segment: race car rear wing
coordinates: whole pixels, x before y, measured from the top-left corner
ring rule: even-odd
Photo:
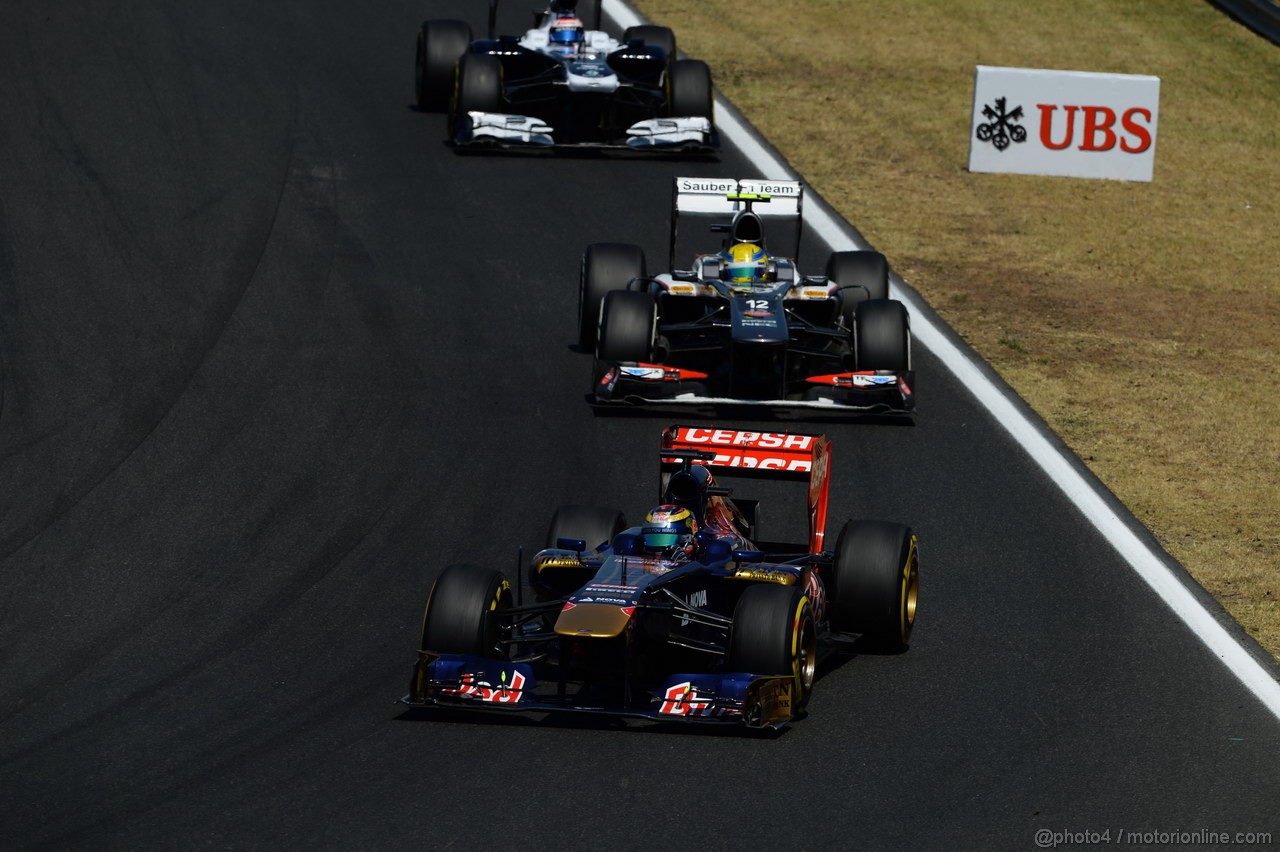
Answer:
[[[710,248],[703,241],[696,245],[678,246],[681,216],[696,217],[700,220],[726,224],[740,211],[749,208],[760,217],[769,237],[768,251],[772,254],[798,259],[802,222],[803,185],[800,181],[784,180],[676,177],[673,184],[669,268],[675,269],[678,252],[687,249],[705,252]],[[705,231],[697,230],[694,236],[701,241],[705,240]],[[793,232],[783,228],[793,224]]]
[[[497,10],[500,0],[489,0],[488,29],[488,38],[493,41],[498,38],[496,26],[497,22]],[[595,30],[603,30],[602,15],[602,0],[592,0],[591,4]],[[543,10],[533,10],[533,29],[541,27],[552,10],[550,6]],[[572,2],[562,2],[558,5],[565,11],[576,11],[577,0]]]
[[[660,469],[663,474],[679,470],[686,462],[707,466],[714,474],[760,478],[776,478],[807,481],[809,536],[810,553],[823,552],[829,490],[830,442],[825,436],[801,433],[759,432],[703,427],[673,425],[663,430],[661,449],[677,451],[705,451],[714,455],[709,458],[676,458],[662,455]]]

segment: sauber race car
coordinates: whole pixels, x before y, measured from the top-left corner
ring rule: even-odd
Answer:
[[[418,35],[415,82],[418,105],[425,111],[449,111],[449,138],[458,147],[532,147],[581,146],[695,152],[717,149],[718,136],[713,123],[713,90],[708,65],[698,60],[677,60],[675,36],[669,28],[648,25],[629,27],[619,41],[603,31],[586,29],[576,10],[577,0],[552,0],[546,10],[535,13],[533,27],[520,36],[495,36],[497,0],[490,0],[488,39],[473,40],[470,25],[458,20],[427,20]],[[598,27],[600,16],[598,0],[594,16]]]
[[[753,727],[778,727],[803,714],[812,691],[818,658],[842,634],[860,634],[869,643],[898,651],[906,646],[915,620],[918,584],[917,538],[901,523],[847,521],[831,543],[826,534],[831,449],[824,435],[671,426],[662,433],[659,504],[639,526],[628,527],[619,511],[583,506],[562,506],[551,519],[546,548],[537,553],[515,586],[496,569],[467,566],[447,567],[432,586],[422,624],[420,651],[404,703],[483,710],[580,712],[660,720],[732,723]],[[720,475],[792,479],[806,484],[808,531],[804,541],[779,542],[757,539],[758,501],[736,498],[716,480]]]
[[[797,181],[676,177],[671,212],[670,272],[649,277],[642,249],[623,243],[595,243],[584,251],[579,282],[579,345],[596,355],[592,396],[597,403],[745,403],[772,406],[910,412],[915,404],[909,316],[903,303],[888,297],[888,262],[876,251],[838,251],[828,257],[825,276],[801,275],[798,269],[804,187]],[[723,234],[720,251],[694,254],[690,268],[674,268],[684,243],[700,240],[708,221],[712,232]]]

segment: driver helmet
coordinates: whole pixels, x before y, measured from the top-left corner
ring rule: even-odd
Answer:
[[[692,513],[688,508],[667,504],[656,507],[647,514],[645,524],[641,529],[642,548],[648,553],[667,557],[690,556],[694,549],[694,536],[697,530],[697,525]]]
[[[572,55],[578,52],[584,40],[584,28],[581,20],[572,14],[559,14],[553,19],[549,34],[549,44],[552,52],[564,55]]]
[[[731,282],[740,285],[748,285],[765,281],[768,257],[761,247],[753,243],[741,243],[733,246],[725,252],[726,272]]]

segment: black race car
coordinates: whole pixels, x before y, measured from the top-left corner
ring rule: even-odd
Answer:
[[[642,249],[625,243],[599,243],[587,247],[580,270],[578,330],[580,349],[596,353],[592,395],[596,403],[742,404],[883,412],[911,412],[915,405],[909,313],[901,302],[889,298],[888,262],[876,251],[841,251],[830,254],[824,276],[802,275],[798,269],[804,187],[797,181],[676,177],[671,214],[671,264],[674,268],[680,243],[700,239],[705,230],[688,227],[700,219],[723,237],[719,252],[694,254],[692,266],[649,277]]]
[[[820,435],[674,426],[663,431],[659,506],[639,526],[628,528],[620,512],[585,506],[563,506],[552,518],[545,549],[536,554],[515,587],[493,567],[449,566],[433,584],[423,618],[420,649],[405,704],[486,710],[578,712],[640,717],[654,720],[733,723],[754,727],[778,727],[803,713],[813,688],[819,655],[846,634],[861,634],[866,644],[893,650],[905,649],[915,620],[918,586],[917,537],[905,525],[873,521],[847,521],[833,543],[825,539],[831,445]],[[758,539],[758,502],[733,498],[712,473],[799,480],[807,495],[808,536],[801,541],[773,542]]]
[[[473,40],[470,25],[459,20],[429,20],[423,23],[418,38],[415,80],[418,105],[425,111],[449,111],[449,136],[455,146],[548,148],[565,146],[618,147],[632,150],[711,151],[719,146],[713,121],[713,91],[709,67],[699,60],[676,60],[676,40],[670,28],[647,25],[628,28],[619,41],[600,29],[587,29],[576,12],[577,0],[552,0],[546,10],[535,13],[534,26],[520,36],[495,36],[497,0],[490,0],[489,38]],[[599,1],[594,16],[599,25]]]

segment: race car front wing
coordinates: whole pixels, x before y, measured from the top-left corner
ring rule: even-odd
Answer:
[[[596,403],[712,405],[746,405],[776,408],[808,408],[865,412],[910,412],[914,410],[914,372],[870,371],[827,374],[806,377],[807,393],[784,399],[747,399],[718,395],[708,391],[706,373],[680,368],[640,362],[633,364],[604,364],[592,392]]]
[[[540,684],[531,665],[468,655],[454,655],[420,651],[407,695],[400,702],[413,707],[451,707],[485,711],[583,713],[647,719],[657,721],[727,723],[756,728],[783,726],[797,715],[793,698],[794,678],[787,676],[762,676],[749,673],[677,673],[668,675],[659,689],[641,694],[638,700],[610,702],[599,700],[583,690],[571,695],[554,683]]]
[[[541,147],[578,147],[584,145],[642,150],[711,150],[718,147],[718,138],[712,123],[705,117],[677,117],[648,119],[636,123],[625,129],[625,139],[615,144],[575,143],[556,140],[554,127],[540,119],[522,115],[471,111],[460,122],[453,142],[458,146]]]

